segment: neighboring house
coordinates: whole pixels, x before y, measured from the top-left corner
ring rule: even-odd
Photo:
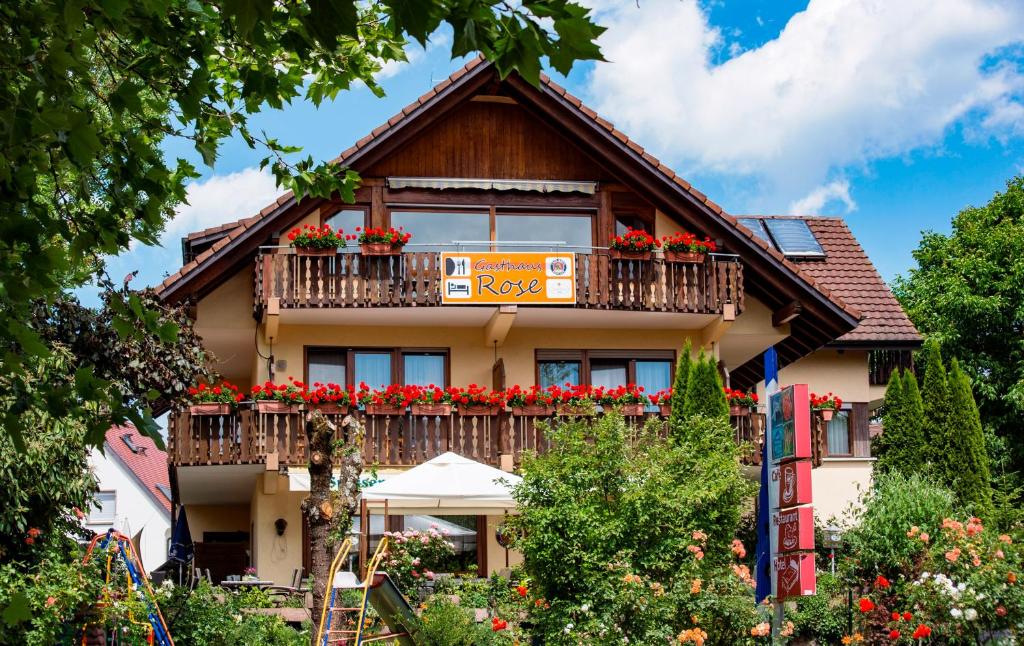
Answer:
[[[171,523],[171,498],[167,452],[158,449],[151,439],[140,434],[135,426],[113,426],[106,434],[103,451],[94,450],[89,460],[99,483],[96,500],[86,519],[86,529],[100,534],[111,528],[131,537],[140,554],[144,566],[148,572],[166,561]]]
[[[774,345],[780,359],[782,383],[808,383],[813,391],[836,393],[845,407],[823,430],[822,465],[814,471],[815,507],[826,518],[841,511],[871,476],[869,423],[893,367],[907,365],[921,338],[841,218],[730,215],[550,79],[535,88],[514,74],[502,81],[488,63],[473,61],[344,152],[336,163],[358,170],[363,180],[353,203],[284,195],[254,216],[188,235],[183,241],[184,264],[157,288],[166,303],[189,302],[206,346],[220,361],[215,368],[246,391],[255,383],[294,378],[343,384],[420,383],[501,386],[577,382],[606,386],[635,381],[651,392],[669,385],[678,351],[686,339],[716,357],[733,388],[756,388],[763,378],[762,353]],[[168,426],[174,498],[186,508],[199,564],[255,565],[261,577],[285,582],[307,556],[299,504],[305,494],[297,479],[307,461],[302,414],[262,414],[243,405],[236,414],[200,417],[176,410]],[[451,450],[493,466],[512,468],[523,450],[542,446],[531,419],[502,414],[495,417],[366,416],[365,460],[386,476]],[[442,287],[460,267],[441,267],[440,251],[521,251],[524,244],[549,254],[569,254],[575,304],[442,305]],[[368,258],[351,247],[331,257],[300,257],[287,247],[291,227],[312,223],[344,228],[401,226],[414,237],[400,257]],[[615,260],[606,251],[612,238],[631,226],[660,236],[682,230],[712,237],[721,252],[696,265],[671,264],[659,254],[648,260]],[[476,531],[481,572],[505,566],[507,556],[492,535],[502,516],[431,514]],[[756,440],[759,418],[734,418],[738,436]],[[453,299],[466,287],[451,282]]]

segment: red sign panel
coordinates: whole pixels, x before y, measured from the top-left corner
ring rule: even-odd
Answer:
[[[777,532],[777,550],[780,554],[786,552],[814,550],[814,544],[813,507],[801,507],[799,508],[780,511],[773,514],[772,524]]]
[[[776,598],[781,601],[791,597],[807,596],[816,594],[816,580],[814,556],[812,553],[792,553],[781,555],[775,559],[773,565],[773,573],[776,585]]]
[[[779,508],[787,508],[812,503],[812,478],[811,474],[812,466],[809,460],[796,461],[784,463],[772,469],[771,475],[772,485],[775,489],[775,496],[773,500]]]
[[[782,462],[811,457],[810,406],[809,392],[807,384],[797,384],[785,388],[771,395],[769,399],[769,438],[771,445],[773,463],[778,464]]]

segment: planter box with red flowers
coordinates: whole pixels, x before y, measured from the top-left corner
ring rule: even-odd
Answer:
[[[702,240],[697,239],[696,235],[688,232],[678,232],[670,236],[662,236],[661,244],[666,261],[672,263],[692,263],[696,264],[703,263],[706,254],[715,252],[717,248],[715,242],[706,237]]]
[[[626,233],[613,238],[610,246],[609,255],[612,259],[633,260],[650,260],[654,249],[662,244],[646,231],[629,228]]]
[[[550,416],[554,411],[555,397],[550,391],[534,385],[524,391],[518,384],[505,389],[505,401],[511,410],[513,416]]]
[[[414,386],[405,386],[394,384],[378,389],[369,389],[365,383],[361,383],[359,390],[355,392],[355,402],[362,406],[366,415],[377,416],[395,416],[402,415],[419,394],[420,387]]]
[[[595,400],[593,394],[593,389],[589,386],[567,384],[565,388],[552,386],[548,389],[554,396],[557,414],[563,416],[591,416],[595,414]]]
[[[297,255],[304,256],[332,256],[336,254],[338,249],[346,247],[346,240],[354,239],[356,236],[346,236],[342,230],[335,231],[327,223],[319,227],[307,223],[301,227],[296,227],[288,234],[288,238]]]
[[[414,386],[406,386],[404,390],[411,401],[411,411],[413,415],[435,417],[439,416],[446,417],[451,415],[453,410],[453,397],[451,389],[442,389],[432,384],[426,387]]]
[[[379,228],[365,228],[358,236],[358,241],[362,255],[367,256],[389,256],[401,253],[401,249],[411,238],[411,233],[406,232],[401,228],[397,229],[391,228],[387,229]],[[358,226],[355,231],[361,231]]]
[[[476,384],[471,384],[465,388],[454,388],[448,389],[452,396],[452,400],[457,406],[460,414],[464,416],[494,416],[504,409],[505,401],[505,393],[501,391],[494,391]]]
[[[818,412],[826,422],[831,420],[835,412],[841,408],[842,404],[842,400],[834,395],[830,392],[825,395],[818,395],[812,392],[810,395],[810,403],[812,411]]]
[[[302,396],[308,410],[319,410],[322,414],[343,415],[348,414],[352,399],[352,393],[339,385],[332,383],[324,384],[317,382]]]
[[[300,405],[304,403],[305,388],[302,382],[289,378],[289,384],[276,384],[269,380],[261,385],[256,385],[252,387],[250,396],[254,403],[254,407],[258,413],[275,414],[298,413]]]
[[[593,394],[594,399],[605,409],[614,409],[624,416],[631,417],[643,416],[646,411],[646,406],[650,404],[650,399],[643,391],[643,387],[631,384],[608,389],[597,389]]]
[[[658,406],[660,416],[666,418],[671,415],[671,400],[673,392],[673,388],[666,388],[668,389],[663,389],[652,395],[649,398],[652,404]]]
[[[730,408],[730,416],[749,416],[752,411],[758,405],[758,397],[756,393],[737,390],[727,388],[723,388],[727,400]]]
[[[240,401],[244,400],[244,395],[240,393],[237,387],[228,381],[223,381],[219,384],[213,385],[201,384],[188,390],[190,402],[189,409],[190,414],[196,416],[221,415],[230,414]]]

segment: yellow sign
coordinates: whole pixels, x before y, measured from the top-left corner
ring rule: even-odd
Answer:
[[[574,253],[538,252],[442,252],[441,259],[443,276],[442,293],[442,305],[533,304],[573,305],[576,301],[575,276],[575,257]]]

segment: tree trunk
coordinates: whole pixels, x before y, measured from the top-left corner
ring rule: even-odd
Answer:
[[[329,569],[337,548],[351,531],[351,521],[355,508],[362,467],[361,447],[364,433],[362,427],[353,417],[347,415],[342,423],[345,441],[339,461],[335,459],[335,428],[320,411],[313,411],[307,417],[306,431],[308,439],[309,455],[310,493],[302,503],[302,511],[308,524],[310,544],[314,626],[318,626],[325,602],[329,599]],[[331,491],[333,464],[340,461],[341,471],[337,493]],[[317,630],[312,630],[311,646],[317,646]]]

